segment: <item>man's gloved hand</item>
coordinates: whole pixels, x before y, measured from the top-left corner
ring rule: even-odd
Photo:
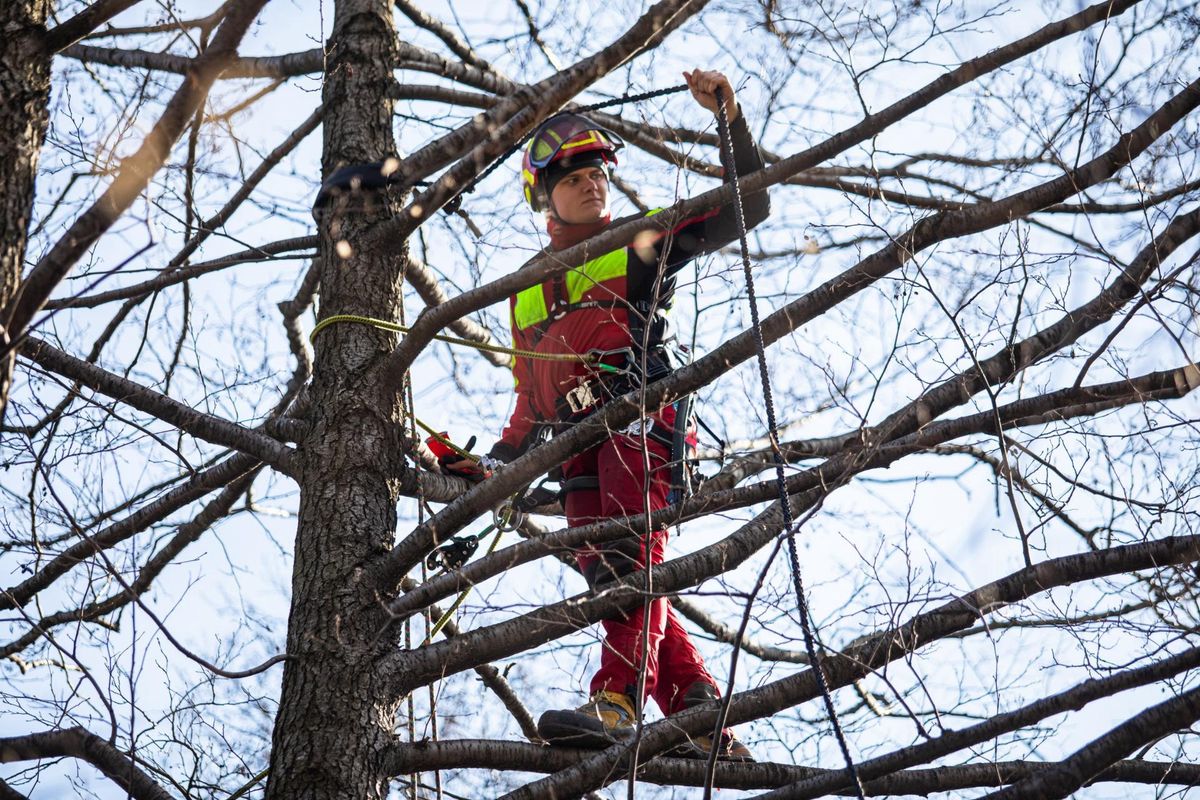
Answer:
[[[431,436],[425,442],[437,458],[439,466],[443,474],[457,476],[473,482],[480,482],[491,476],[492,472],[502,464],[499,460],[486,456],[475,459],[464,457],[462,453],[447,446],[436,438]],[[472,436],[462,450],[469,452],[476,442],[476,437]],[[446,439],[446,434],[441,435]]]
[[[727,77],[719,71],[704,71],[697,68],[690,72],[684,72],[683,76],[696,102],[715,115],[719,114],[720,105],[715,95],[719,89],[726,105],[727,120],[731,123],[739,117],[739,109],[734,90]]]

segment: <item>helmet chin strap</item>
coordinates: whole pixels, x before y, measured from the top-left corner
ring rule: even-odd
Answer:
[[[554,205],[549,192],[543,191],[546,213],[556,222],[561,225],[567,225],[572,224],[565,221],[558,213]]]

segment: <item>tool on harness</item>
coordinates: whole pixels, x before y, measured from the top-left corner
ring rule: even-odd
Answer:
[[[497,532],[497,538],[505,532],[514,530],[524,521],[524,514],[515,509],[521,493],[517,493],[493,512],[493,522],[485,527],[480,533],[473,535],[457,535],[436,546],[426,557],[426,566],[432,569],[440,569],[451,571],[462,567],[477,552],[480,541],[493,531]],[[493,542],[492,550],[497,543]]]
[[[675,402],[675,418],[670,455],[672,467],[670,489],[667,498],[668,504],[674,505],[695,491],[696,486],[693,482],[697,473],[696,468],[694,438],[689,443],[689,433],[694,430],[692,423],[693,396],[689,393]]]
[[[524,494],[523,490],[509,498],[493,511],[493,527],[500,532],[516,531],[526,520],[526,513],[519,508],[519,502]]]
[[[479,542],[495,527],[490,525],[474,537],[458,536],[440,546],[426,558],[426,565],[433,569],[440,566],[447,571],[460,568],[478,548]],[[422,646],[429,644],[437,633],[441,631],[469,595],[473,587],[468,585],[458,596],[452,604],[430,628]],[[494,552],[504,532],[497,530],[487,551],[488,556]],[[444,560],[442,556],[443,549],[446,554]]]
[[[477,551],[480,543],[490,532],[495,531],[497,536],[489,551],[494,550],[500,535],[508,531],[514,530],[524,521],[524,515],[516,507],[522,492],[507,501],[493,513],[493,521],[477,534],[455,536],[440,544],[427,555],[425,562],[428,568],[449,571],[458,569],[467,563]]]
[[[478,549],[480,539],[494,528],[489,525],[482,534],[474,536],[457,536],[437,546],[426,558],[426,566],[431,569],[442,569],[448,571],[456,570],[466,564]]]

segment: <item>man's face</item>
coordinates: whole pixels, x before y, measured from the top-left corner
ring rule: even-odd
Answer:
[[[551,194],[551,201],[558,216],[563,222],[576,224],[597,222],[609,213],[608,195],[609,187],[606,171],[596,166],[587,166],[571,172],[556,183]]]

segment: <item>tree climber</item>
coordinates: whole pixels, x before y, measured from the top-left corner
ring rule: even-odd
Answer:
[[[585,264],[510,298],[514,347],[545,353],[592,354],[609,367],[604,372],[580,361],[515,359],[516,407],[506,428],[481,465],[511,461],[540,440],[542,433],[559,431],[588,415],[605,400],[666,375],[672,369],[664,344],[668,337],[665,313],[671,306],[678,271],[692,259],[735,240],[739,226],[732,203],[588,260]],[[644,699],[652,695],[665,715],[720,697],[717,686],[667,599],[651,599],[648,631],[643,631],[644,609],[639,608],[603,621],[605,634],[599,670],[592,680],[590,701],[576,709],[546,711],[538,723],[539,734],[554,744],[603,748],[633,733],[640,664],[645,659]],[[566,113],[549,118],[534,134],[523,158],[522,183],[525,199],[535,211],[544,211],[552,250],[563,250],[594,236],[610,225],[609,182],[622,142],[619,136],[581,115]],[[562,465],[564,507],[571,527],[666,507],[671,475],[673,426],[688,424],[668,405]],[[577,550],[574,557],[592,588],[662,561],[667,532],[664,528],[644,538],[638,536]],[[737,175],[746,175],[762,167],[762,160],[725,75],[697,69],[683,75],[697,104],[718,114],[717,89],[726,99]],[[746,224],[753,227],[769,215],[769,196],[762,190],[744,198]],[[720,758],[753,761],[747,747],[725,730],[718,745]],[[679,754],[706,758],[713,745],[712,736],[694,737]],[[481,466],[465,459],[445,464],[446,471],[479,478]]]

